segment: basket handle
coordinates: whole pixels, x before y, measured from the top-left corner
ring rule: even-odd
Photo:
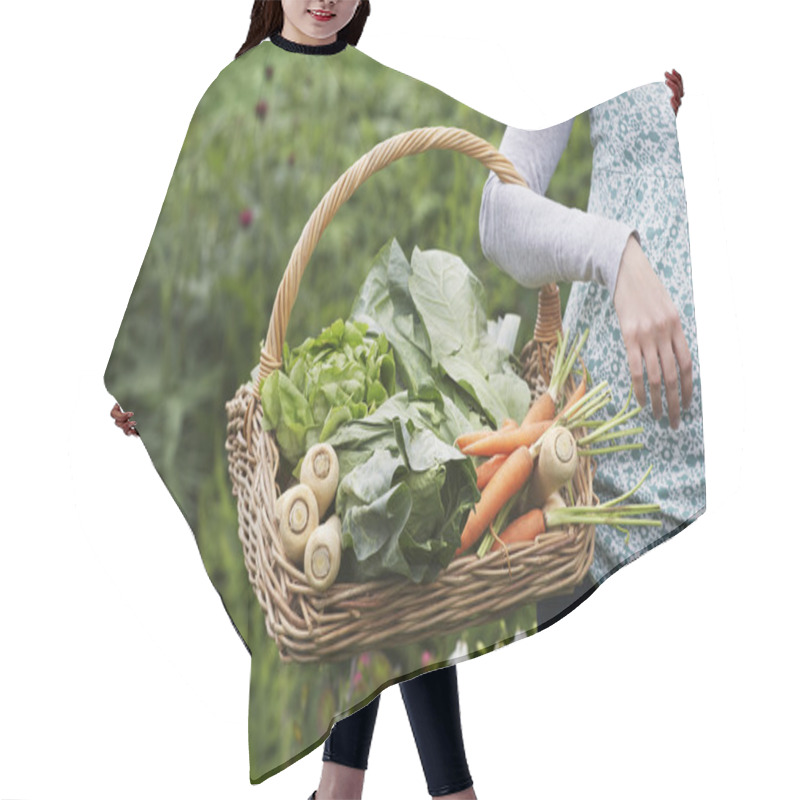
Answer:
[[[297,296],[299,284],[307,264],[323,232],[337,211],[369,176],[402,157],[436,149],[452,149],[473,157],[495,172],[502,182],[529,187],[509,160],[487,141],[461,128],[436,126],[413,129],[396,135],[378,144],[349,167],[329,189],[308,220],[294,249],[276,294],[267,335],[261,351],[258,379],[252,385],[252,398],[248,412],[252,412],[254,401],[260,401],[258,386],[273,370],[280,368],[284,341],[291,311]]]
[[[547,344],[556,342],[558,334],[562,332],[562,324],[560,290],[556,283],[545,284],[540,288],[538,298],[538,308],[533,339],[537,344]]]

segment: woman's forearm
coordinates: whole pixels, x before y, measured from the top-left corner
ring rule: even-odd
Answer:
[[[613,297],[622,254],[631,234],[639,238],[633,226],[564,206],[543,196],[567,142],[572,121],[541,131],[525,131],[508,127],[499,150],[510,159],[531,188],[502,183],[492,172],[484,187],[480,212],[479,230],[484,254],[521,284],[530,287],[537,287],[552,281],[594,281],[606,286]]]
[[[613,295],[621,257],[633,228],[627,225],[566,207],[520,186],[502,183],[493,175],[484,188],[480,214],[480,233],[483,253],[523,286],[536,287],[552,281],[596,281],[606,286]]]

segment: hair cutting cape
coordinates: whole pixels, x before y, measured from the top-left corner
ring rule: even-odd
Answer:
[[[224,68],[197,105],[105,372],[105,385],[124,410],[133,410],[142,443],[193,532],[209,577],[252,657],[249,726],[251,780],[258,783],[323,744],[333,723],[364,706],[389,685],[525,638],[553,620],[537,616],[537,601],[597,583],[684,527],[705,509],[701,405],[685,201],[671,91],[659,78],[546,131],[514,131],[424,83],[385,67],[351,46],[329,55],[294,53],[266,40]],[[476,453],[458,437],[476,431],[517,431],[560,360],[568,385],[556,396],[556,414],[584,376],[596,402],[566,421],[578,459],[560,492],[564,506],[598,506],[636,489],[633,494],[584,518],[549,516],[546,532],[503,549],[493,537],[536,506],[534,478],[550,479],[529,450],[517,451],[518,472],[497,473],[488,486],[502,501],[462,551],[462,533],[472,529],[488,458],[505,463],[496,438]],[[676,430],[651,410],[630,399],[631,373],[612,298],[623,248],[633,235],[675,303],[692,358],[693,397]],[[446,147],[399,158],[363,180],[303,253],[308,267],[282,310],[277,354],[262,358],[278,288],[306,224],[329,189],[361,157],[398,133],[437,126],[465,130],[503,152],[526,185],[504,181],[478,159]],[[305,454],[318,442],[330,443],[339,463],[330,506],[314,492],[289,510],[276,499],[299,485]],[[557,355],[554,331],[535,337],[538,288],[558,282],[565,355]],[[315,589],[307,570],[323,578],[332,568],[335,579],[326,589]],[[567,356],[583,336],[581,348],[570,369]]]

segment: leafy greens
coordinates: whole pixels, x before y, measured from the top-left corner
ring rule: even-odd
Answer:
[[[410,264],[396,240],[392,239],[379,252],[352,308],[351,319],[369,323],[370,328],[385,334],[395,353],[399,379],[413,397],[432,397],[432,388],[450,397],[478,428],[487,423],[498,428],[507,417],[521,422],[530,404],[530,390],[525,380],[514,371],[507,352],[488,334],[484,292],[480,281],[460,258],[444,251],[414,249]]]
[[[468,514],[480,496],[473,462],[452,444],[459,435],[489,425],[498,428],[507,417],[521,422],[531,402],[527,382],[514,371],[509,354],[488,332],[483,285],[460,258],[443,251],[414,249],[409,263],[395,238],[379,251],[353,305],[349,321],[340,320],[290,353],[284,346],[284,367],[271,373],[262,386],[265,429],[275,430],[281,456],[296,464],[293,474],[297,477],[304,452],[317,441],[328,441],[339,460],[339,482],[335,506],[342,523],[343,552],[339,581],[363,581],[398,575],[418,583],[431,581],[452,559]]]
[[[427,401],[411,401],[406,391],[393,397],[371,416],[341,427],[329,441],[338,455],[341,475],[335,506],[342,522],[343,554],[340,581],[364,581],[391,574],[403,576],[418,583],[432,580],[450,561],[460,542],[460,535],[466,515],[480,496],[473,462],[434,433],[435,429],[452,425],[448,411],[458,414],[457,409]]]
[[[363,581],[395,573],[420,583],[431,579],[453,559],[467,515],[480,496],[473,462],[452,445],[459,435],[489,424],[497,428],[507,416],[521,421],[531,402],[528,384],[512,370],[508,353],[488,335],[484,293],[480,282],[460,258],[443,251],[414,249],[410,264],[394,238],[380,250],[351,310],[351,319],[368,324],[370,332],[385,335],[394,353],[398,380],[406,389],[385,402],[370,416],[345,423],[329,441],[339,457],[340,483],[335,506],[342,522],[343,544],[342,580]]]

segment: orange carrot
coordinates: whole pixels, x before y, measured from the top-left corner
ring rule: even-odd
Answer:
[[[560,419],[564,414],[582,398],[585,394],[587,386],[587,374],[585,369],[584,371],[582,380],[570,396],[562,409],[557,416],[556,419]]]
[[[530,407],[522,423],[522,426],[545,420],[552,420],[556,413],[554,400],[551,391],[547,390],[534,401]]]
[[[455,441],[455,446],[463,451],[465,447],[497,432],[490,429],[470,432],[460,435]],[[507,430],[518,427],[518,424],[511,418],[505,420],[503,424],[499,430]]]
[[[530,477],[533,466],[533,459],[527,447],[520,446],[506,459],[493,478],[484,489],[479,500],[469,516],[461,536],[461,545],[454,555],[458,555],[471,547],[489,527],[505,503],[519,491]]]
[[[544,533],[546,529],[543,511],[535,508],[512,522],[508,525],[499,537],[500,541],[495,541],[491,548],[491,552],[502,548],[501,541],[507,545],[517,542],[532,542],[539,534]]]
[[[462,452],[471,456],[493,456],[499,454],[510,454],[518,447],[523,446],[530,447],[552,424],[552,420],[545,420],[529,425],[521,426],[516,429],[495,432],[462,448]]]
[[[462,450],[467,446],[480,440],[493,433],[494,431],[488,429],[480,431],[475,431],[462,434],[455,440],[455,446]]]
[[[490,480],[496,473],[500,467],[508,457],[506,454],[499,454],[492,457],[487,461],[482,464],[476,469],[477,477],[477,488],[481,490],[487,485]]]

